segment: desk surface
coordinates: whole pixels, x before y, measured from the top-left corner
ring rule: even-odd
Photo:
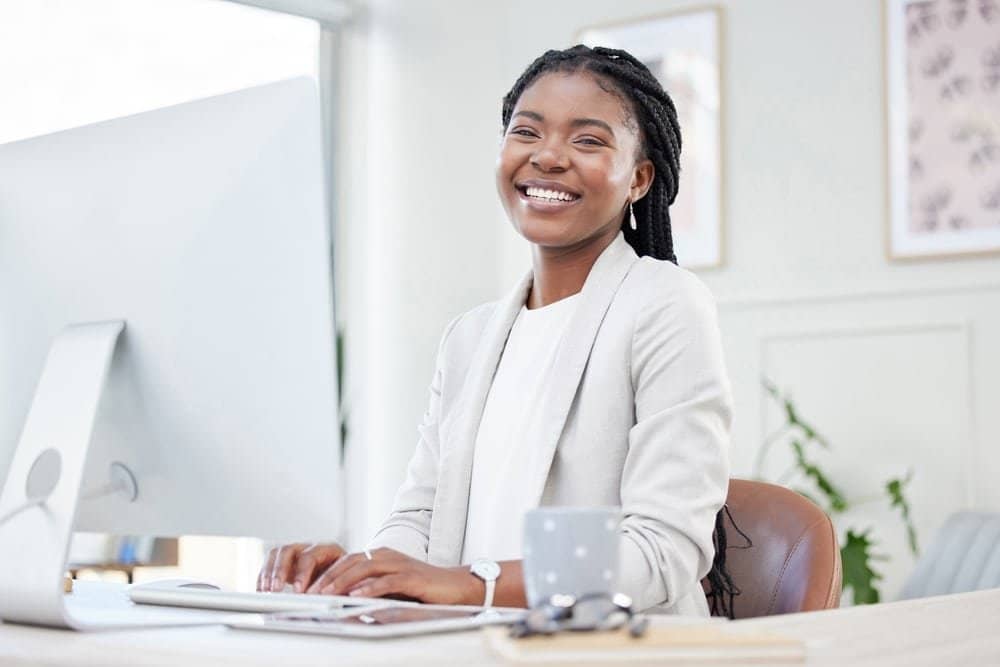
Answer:
[[[275,665],[356,665],[503,664],[486,646],[479,631],[376,642],[297,635],[229,630],[219,626],[82,633],[0,624],[0,664],[9,665]],[[1000,589],[871,606],[737,621],[732,627],[765,630],[809,642],[809,665],[878,665],[882,667],[943,664],[1000,665]]]

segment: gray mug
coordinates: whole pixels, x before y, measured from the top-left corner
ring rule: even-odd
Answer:
[[[546,602],[555,594],[567,594],[577,598],[589,594],[601,593],[614,594],[618,579],[621,511],[617,507],[544,507],[528,511],[525,516],[523,542],[523,575],[528,606],[533,607]]]

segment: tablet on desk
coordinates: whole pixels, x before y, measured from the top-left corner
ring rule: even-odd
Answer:
[[[512,624],[521,618],[525,611],[516,609],[484,609],[480,607],[433,605],[408,606],[387,606],[362,610],[332,610],[320,612],[296,612],[267,615],[229,623],[232,628],[305,633],[357,638],[379,638],[400,637],[474,629],[489,625]]]

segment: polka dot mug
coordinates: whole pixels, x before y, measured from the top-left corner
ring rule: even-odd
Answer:
[[[548,602],[553,595],[571,595],[577,598],[587,595],[605,593],[613,596],[618,578],[620,533],[618,529],[621,518],[620,508],[611,507],[543,507],[526,512],[524,524],[523,549],[523,571],[526,595],[529,606],[534,607]]]

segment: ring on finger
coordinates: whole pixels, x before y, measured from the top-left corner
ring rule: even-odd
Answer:
[[[367,560],[373,560],[373,556],[370,550],[365,548],[364,553],[365,557],[366,555]]]

